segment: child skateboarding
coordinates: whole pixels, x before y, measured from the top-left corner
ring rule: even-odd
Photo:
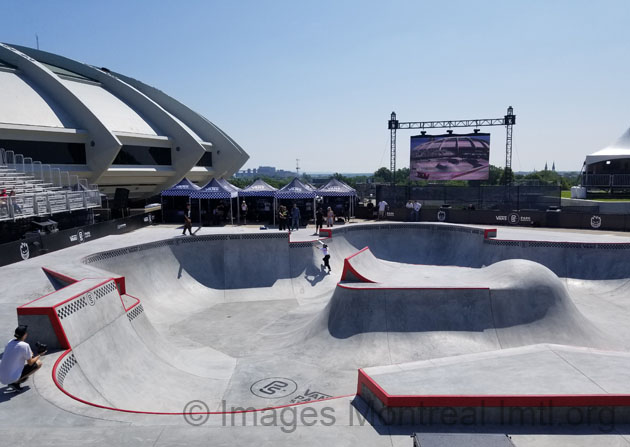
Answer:
[[[324,267],[327,268],[329,273],[331,272],[331,267],[329,263],[330,257],[329,251],[328,249],[328,245],[323,243],[324,242],[319,241],[322,245],[321,249],[324,255],[323,259],[324,263]]]

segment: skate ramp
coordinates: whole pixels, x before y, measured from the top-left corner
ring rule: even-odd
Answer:
[[[246,407],[252,398],[248,390],[254,378],[291,376],[313,388],[327,387],[343,393],[343,385],[355,380],[357,368],[420,360],[541,343],[554,343],[614,349],[614,343],[577,310],[561,276],[571,273],[576,278],[615,279],[630,263],[623,250],[579,245],[537,246],[523,243],[502,245],[484,240],[482,230],[438,225],[387,225],[338,228],[327,242],[331,252],[332,275],[324,272],[318,242],[289,243],[285,235],[212,235],[173,239],[92,255],[85,260],[95,271],[125,277],[128,293],[141,299],[141,310],[116,312],[89,337],[79,339],[59,365],[71,365],[63,379],[67,390],[106,406],[157,411],[181,411],[185,402],[201,396],[215,407],[223,397]],[[360,283],[350,278],[338,285],[345,259],[370,246],[351,262],[355,271],[374,283]],[[610,253],[613,261],[621,264],[589,270],[580,260],[605,264]],[[238,317],[261,313],[258,319]],[[291,396],[273,402],[290,403]],[[100,356],[107,351],[108,365]]]
[[[208,404],[219,406],[220,397],[227,386],[235,365],[235,360],[208,348],[192,351],[171,346],[168,341],[159,336],[144,317],[142,305],[138,303],[130,308],[125,307],[126,298],[120,295],[113,280],[105,280],[96,285],[88,283],[82,292],[54,307],[57,316],[71,348],[59,359],[60,365],[55,371],[57,382],[67,393],[97,405],[102,405],[115,408],[150,409],[154,411],[171,411],[182,407],[196,396],[208,396]],[[45,299],[49,302],[55,298],[53,294]]]
[[[494,332],[501,347],[519,346],[549,341],[587,346],[611,347],[605,336],[581,314],[570,298],[566,285],[552,271],[541,265],[527,260],[506,260],[481,269],[396,264],[378,260],[367,248],[360,251],[358,256],[353,256],[346,260],[354,274],[360,278],[370,278],[370,283],[341,283],[334,292],[327,310],[329,332],[336,338],[347,338],[365,332],[401,333],[412,332]]]

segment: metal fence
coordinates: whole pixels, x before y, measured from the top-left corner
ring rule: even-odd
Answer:
[[[101,206],[100,192],[97,185],[89,185],[87,181],[65,171],[46,165],[10,151],[0,148],[0,189],[5,191],[0,197],[0,220],[11,220],[19,218],[48,215],[82,209],[87,209]]]
[[[630,187],[630,174],[584,174],[582,178],[582,186],[593,187],[602,187],[606,188],[615,187]]]
[[[433,185],[425,186],[399,186],[377,185],[377,201],[385,200],[392,207],[404,207],[407,200],[417,200],[426,205],[449,205],[455,208],[467,208],[472,206],[476,209],[499,210],[546,210],[551,207],[559,207],[561,203],[561,186],[487,186],[469,187]]]

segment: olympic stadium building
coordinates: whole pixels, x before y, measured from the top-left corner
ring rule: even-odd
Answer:
[[[110,197],[117,188],[128,188],[130,198],[150,197],[186,178],[203,185],[212,178],[227,178],[239,170],[249,157],[235,141],[206,118],[159,90],[133,78],[101,68],[35,49],[0,43],[0,147],[87,179]]]

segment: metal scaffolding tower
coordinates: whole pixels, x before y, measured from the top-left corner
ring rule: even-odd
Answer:
[[[471,127],[476,128],[490,126],[506,126],[506,152],[505,177],[508,184],[511,178],[512,145],[513,137],[513,127],[515,123],[516,117],[513,112],[513,106],[507,107],[507,113],[503,118],[489,119],[460,120],[446,121],[405,122],[398,121],[395,112],[391,113],[388,123],[388,129],[390,129],[390,168],[392,175],[392,185],[395,185],[396,159],[396,133],[398,129],[421,129],[440,128]]]

